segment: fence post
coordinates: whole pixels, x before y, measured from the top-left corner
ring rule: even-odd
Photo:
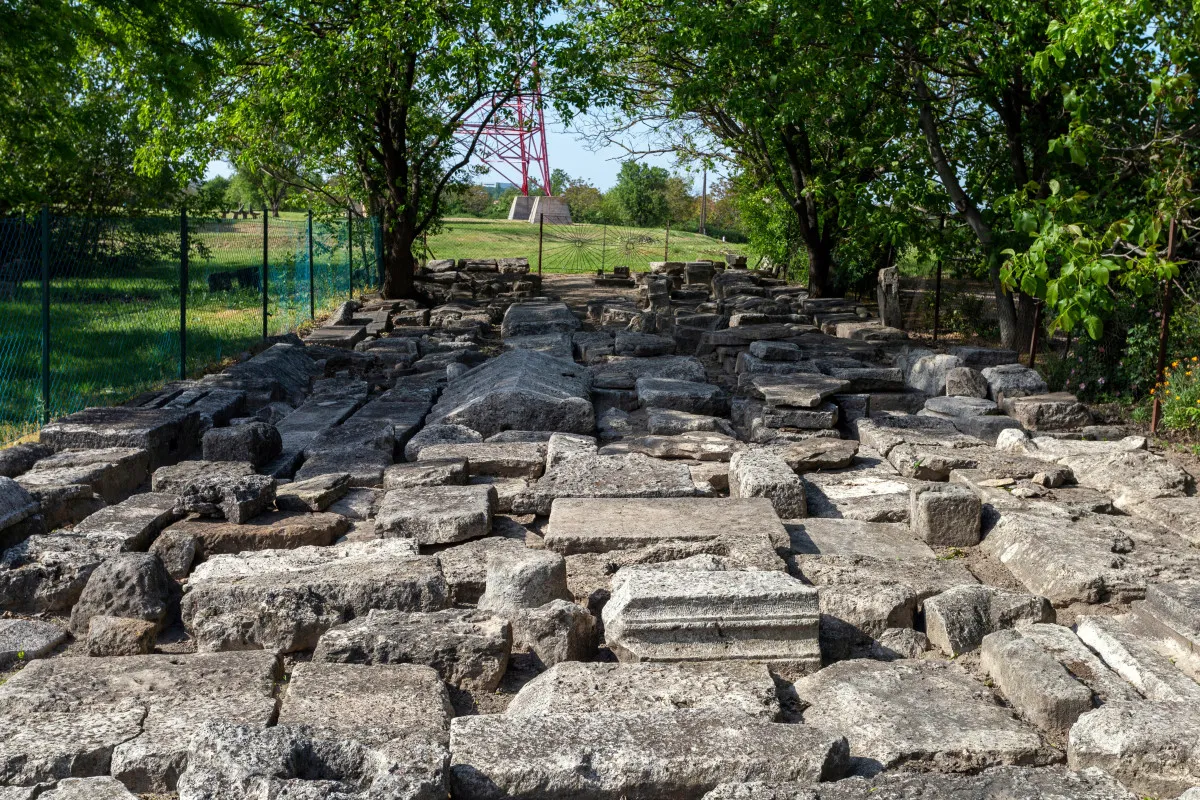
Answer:
[[[268,212],[264,204],[263,214],[262,243],[262,335],[264,339],[268,337],[268,328],[269,270],[268,231]]]
[[[1162,388],[1165,372],[1169,331],[1169,321],[1172,310],[1171,280],[1164,281],[1163,296],[1163,302],[1157,361],[1155,396],[1152,406],[1151,429],[1151,434],[1157,434],[1161,416],[1161,404]],[[1176,225],[1176,220],[1172,218],[1169,229],[1168,236],[1167,261],[1173,260],[1175,251]]]
[[[1042,305],[1041,300],[1034,300],[1035,303],[1029,354],[1029,367],[1032,368],[1035,366],[1037,352],[1039,344],[1039,338],[1041,321]]]
[[[942,262],[940,256],[937,261],[935,283],[935,297],[934,320],[933,341],[936,345],[939,336],[940,320],[941,279],[942,277]]]
[[[181,208],[180,219],[180,259],[179,274],[180,296],[180,351],[179,374],[180,380],[185,380],[187,376],[187,297],[189,289],[189,250],[188,227],[186,208]]]
[[[309,279],[310,301],[310,319],[315,320],[315,272],[314,255],[313,232],[313,221],[312,210],[309,208],[307,216],[307,236]]]
[[[544,220],[544,214],[539,217],[539,228],[538,251],[538,258],[537,267],[539,278],[542,274],[542,260],[543,242]]]
[[[603,273],[605,269],[606,241],[607,222],[603,223],[602,236],[602,256],[601,273]]]
[[[349,290],[349,298],[353,299],[353,210],[348,208],[347,219],[347,239]]]
[[[664,246],[664,262],[669,261],[669,245],[670,223],[669,217],[666,223],[666,228]]]
[[[41,211],[41,305],[42,341],[41,364],[42,424],[48,424],[50,420],[50,255],[50,219],[48,205],[43,204]]]
[[[382,238],[383,230],[383,217],[382,212],[379,212],[376,218],[376,223],[374,233],[374,243],[376,263],[377,283],[377,287],[382,286],[384,266],[383,261],[383,242]]]

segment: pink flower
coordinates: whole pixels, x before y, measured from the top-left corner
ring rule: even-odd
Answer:
[[[1086,385],[1086,383],[1081,382],[1079,385],[1079,389],[1081,390],[1085,389]]]

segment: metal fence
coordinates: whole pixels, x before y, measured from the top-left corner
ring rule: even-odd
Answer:
[[[422,263],[437,259],[460,259],[527,258],[532,268],[546,274],[578,274],[612,270],[616,266],[627,266],[638,271],[645,270],[650,262],[662,261],[721,260],[728,254],[745,255],[745,246],[690,232],[682,232],[666,228],[642,228],[597,224],[566,224],[462,218],[447,219],[436,233],[425,237],[422,242],[420,257]]]
[[[190,218],[185,214],[133,217],[62,217],[44,209],[39,216],[0,219],[0,445],[21,438],[49,420],[91,406],[116,404],[170,379],[199,375],[239,353],[261,337],[289,332],[329,311],[354,293],[378,286],[378,226],[374,218],[313,218],[311,214],[272,218],[265,213],[242,219]]]

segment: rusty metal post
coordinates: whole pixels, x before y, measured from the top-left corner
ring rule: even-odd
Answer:
[[[1152,405],[1151,428],[1151,434],[1157,434],[1161,418],[1161,390],[1165,375],[1169,329],[1169,323],[1172,307],[1171,280],[1164,281],[1162,311],[1157,359],[1155,398]],[[1173,218],[1170,224],[1168,236],[1167,261],[1173,260],[1175,251],[1176,222]]]
[[[539,216],[539,230],[537,266],[539,279],[542,274],[543,235],[544,228],[544,213]]]

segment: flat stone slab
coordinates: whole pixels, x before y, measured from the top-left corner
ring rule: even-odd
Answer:
[[[175,508],[182,513],[193,512],[212,517],[222,517],[236,524],[244,523],[271,507],[275,497],[275,481],[271,477],[257,474],[249,462],[222,462],[188,461],[180,464],[158,468],[151,479],[153,492],[174,494],[178,496]]]
[[[1135,612],[1139,620],[1150,623],[1186,651],[1200,654],[1200,581],[1153,584],[1148,586],[1145,601],[1135,605]]]
[[[1034,640],[1023,636],[1019,630],[1006,629],[989,634],[982,639],[980,665],[1012,706],[1020,711],[1026,719],[1061,740],[1066,738],[1071,727],[1080,715],[1093,709],[1093,693],[1089,686],[1079,680]]]
[[[729,409],[729,399],[720,387],[709,383],[645,377],[637,379],[636,386],[639,401],[644,408],[658,408],[682,411],[687,413],[723,416],[727,414]]]
[[[509,622],[474,609],[453,609],[424,613],[373,610],[365,616],[330,629],[323,634],[313,655],[313,662],[334,662],[354,664],[418,664],[433,668],[443,681],[460,688],[486,692],[492,691],[499,685],[507,666],[512,645],[512,632]]]
[[[1116,701],[1083,715],[1071,730],[1068,746],[1068,764],[1072,769],[1099,768],[1110,774],[1141,797],[1172,797],[1200,785],[1200,714],[1195,701],[1155,702],[1138,701]]]
[[[787,445],[782,448],[779,454],[793,471],[801,474],[823,470],[840,469],[850,466],[858,452],[859,444],[854,441],[820,437]]]
[[[614,581],[613,594],[603,611],[606,641],[622,661],[671,661],[752,660],[784,663],[788,669],[800,673],[820,668],[817,590],[783,573],[768,571],[737,571],[693,572],[682,570],[640,568],[623,570]]]
[[[1073,520],[1062,514],[1013,512],[1004,513],[979,546],[983,551],[999,560],[1028,591],[1044,596],[1059,607],[1073,603],[1127,602],[1145,597],[1147,583],[1200,577],[1200,555],[1182,539],[1140,521],[1105,515],[1086,515]]]
[[[16,661],[24,662],[42,658],[67,639],[67,630],[50,622],[20,619],[0,619],[0,669]]]
[[[647,411],[647,432],[651,435],[667,436],[697,432],[714,432],[733,436],[733,430],[728,421],[719,417],[690,413],[668,409],[652,408]]]
[[[545,800],[574,797],[608,800],[696,797],[728,780],[832,780],[842,776],[848,768],[845,741],[806,725],[784,725],[720,711],[698,710],[660,710],[644,712],[563,713],[531,716],[489,715],[455,718],[451,723],[450,789],[453,796],[465,800],[490,800],[511,797]]]
[[[38,461],[17,480],[28,492],[35,493],[49,487],[78,484],[88,486],[108,503],[116,503],[126,498],[144,482],[149,474],[150,452],[144,449],[128,447],[112,447],[94,450],[73,450],[63,451]]]
[[[888,769],[904,764],[909,769],[922,765],[945,772],[970,772],[990,766],[1044,764],[1054,760],[1053,751],[1045,745],[1039,734],[997,703],[989,690],[958,666],[929,661],[901,660],[887,663],[867,660],[839,662],[796,682],[797,695],[809,705],[804,715],[805,723],[848,738],[852,757],[873,769]]]
[[[956,656],[974,649],[980,645],[988,634],[1026,624],[1055,622],[1055,614],[1046,598],[989,586],[962,585],[951,588],[925,601],[926,632],[931,643],[947,655]]]
[[[202,560],[216,556],[254,551],[287,550],[310,546],[327,546],[350,529],[349,520],[341,515],[329,512],[314,513],[296,512],[274,512],[260,515],[246,524],[235,524],[227,521],[192,518],[178,522],[167,528],[164,534],[173,537],[186,537],[193,540],[197,559]]]
[[[532,486],[516,495],[512,503],[513,513],[549,514],[555,499],[573,497],[618,498],[693,497],[700,494],[686,464],[651,458],[641,454],[607,456],[582,454],[569,456],[555,463],[554,458],[549,458],[546,473]]]
[[[117,447],[144,449],[150,454],[149,469],[177,462],[195,450],[199,442],[200,414],[194,411],[166,409],[144,409],[118,406],[85,409],[57,420],[43,427],[39,435],[39,442],[57,451],[68,450],[90,450]]]
[[[146,549],[163,528],[179,519],[181,513],[175,508],[177,499],[174,494],[147,492],[134,495],[121,502],[102,509],[90,515],[74,527],[76,535],[111,538],[120,542],[122,551],[141,551]]]
[[[924,405],[925,410],[940,415],[950,417],[964,417],[985,416],[999,413],[997,406],[993,401],[980,398],[963,396],[937,396],[928,398]]]
[[[427,666],[410,664],[362,665],[312,661],[295,665],[279,713],[278,725],[309,726],[317,738],[353,739],[369,746],[407,739],[447,742],[452,709],[447,692],[437,672]]]
[[[367,326],[347,325],[332,325],[315,328],[304,339],[305,343],[311,345],[320,345],[350,350],[354,349],[355,345],[367,337]]]
[[[20,758],[28,762],[17,770],[18,779],[26,783],[54,778],[83,777],[110,774],[137,792],[170,792],[187,762],[190,738],[196,726],[208,719],[220,719],[265,728],[275,716],[274,685],[281,672],[275,655],[262,652],[132,656],[109,658],[57,658],[34,662],[0,686],[0,726],[14,725],[19,733],[0,736],[0,764],[13,764]]]
[[[724,544],[730,557],[742,568],[781,569],[782,563],[774,551],[774,542],[786,541],[787,533],[768,500],[764,498],[734,499],[706,498],[591,499],[564,498],[554,501],[544,539],[546,548],[565,555],[599,553],[680,542],[719,542]]]
[[[995,767],[974,775],[898,772],[882,774],[872,779],[856,777],[825,784],[776,784],[760,783],[726,784],[705,795],[703,800],[986,800],[1138,800],[1135,796],[1108,774],[1097,768],[1074,772],[1058,767],[1033,768],[1021,767]]]
[[[615,455],[627,453],[641,453],[659,459],[684,459],[709,462],[727,462],[736,453],[744,449],[746,445],[729,435],[713,432],[694,432],[667,436],[651,435],[623,439],[600,449],[600,455]]]
[[[468,472],[470,476],[483,475],[503,477],[538,478],[544,473],[547,447],[543,442],[484,442],[460,444],[438,444],[422,447],[417,461],[453,459],[466,459]]]
[[[1200,684],[1183,672],[1187,665],[1196,666],[1195,660],[1161,647],[1160,643],[1149,636],[1152,632],[1145,630],[1136,617],[1123,616],[1082,616],[1078,618],[1076,628],[1079,638],[1107,664],[1110,669],[1129,683],[1143,696],[1151,700],[1200,702]]]
[[[1087,407],[1074,396],[1066,393],[1053,393],[1018,397],[1006,396],[1000,403],[1000,407],[1003,412],[1016,420],[1027,430],[1066,430],[1079,428],[1092,424],[1092,416]]]
[[[78,535],[69,531],[60,531],[51,534],[31,536],[20,543],[5,550],[0,560],[0,609],[22,613],[54,613],[67,614],[79,598],[91,574],[102,561],[123,551],[124,539],[110,536]]]
[[[888,465],[881,469],[878,459],[841,471],[804,473],[808,517],[842,518],[871,522],[907,522],[909,517],[909,497],[914,481],[900,476]]]
[[[181,604],[184,624],[195,639],[199,649],[206,652],[259,647],[279,653],[314,648],[321,634],[351,616],[363,616],[371,609],[411,611],[434,611],[447,607],[450,593],[436,557],[418,557],[409,540],[387,539],[317,547],[216,556],[193,571]]]
[[[408,489],[394,490],[386,493],[379,507],[375,522],[376,533],[382,537],[411,539],[421,545],[450,544],[487,535],[490,531],[497,500],[495,488],[487,485],[433,486],[414,491]]]
[[[1082,453],[1063,457],[1059,461],[1071,470],[1079,484],[1104,492],[1112,496],[1116,507],[1125,510],[1161,499],[1184,498],[1191,482],[1187,473],[1161,456],[1139,449],[1131,449],[1100,456]]]
[[[613,357],[591,367],[590,371],[593,376],[594,385],[599,388],[614,389],[634,389],[638,379],[651,377],[656,378],[702,382],[706,381],[706,373],[703,363],[694,356],[668,356],[651,357]]]
[[[595,417],[590,395],[590,376],[586,369],[571,361],[528,350],[510,350],[477,367],[449,384],[427,418],[426,425],[460,424],[478,432],[485,438],[505,430],[547,430],[591,435],[594,431]]]
[[[750,380],[748,387],[750,394],[763,400],[772,408],[784,407],[793,408],[816,408],[832,396],[848,391],[851,385],[850,381],[818,374],[796,374],[785,376],[756,376]]]
[[[503,338],[573,332],[581,328],[581,323],[564,302],[536,302],[534,303],[516,303],[507,308],[501,326],[501,334]]]
[[[569,661],[555,665],[522,687],[505,710],[506,715],[537,716],[548,714],[689,709],[712,709],[739,716],[744,715],[774,722],[781,713],[774,683],[766,665],[746,662],[625,663],[618,664]]]

